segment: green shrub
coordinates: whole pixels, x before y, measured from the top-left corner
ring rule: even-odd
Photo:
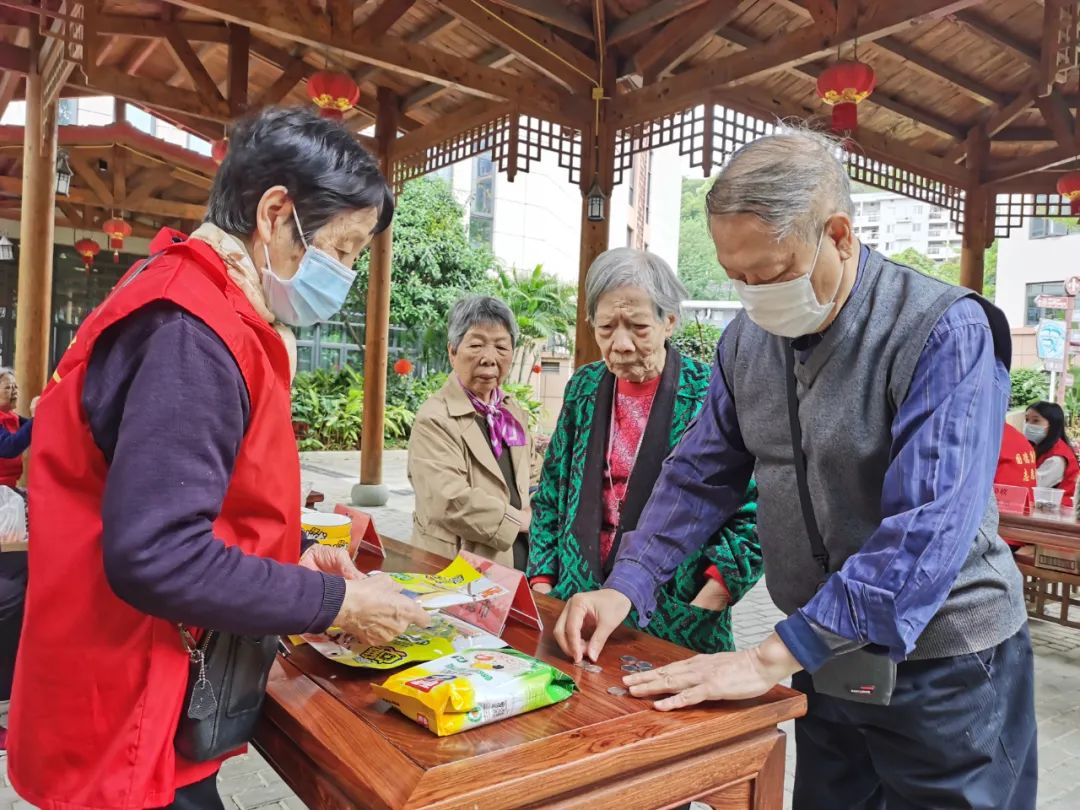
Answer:
[[[528,414],[528,430],[535,435],[538,432],[542,413],[542,403],[535,398],[532,385],[526,384],[507,383],[503,387]]]
[[[1035,403],[1048,398],[1050,377],[1049,372],[1036,369],[1017,368],[1011,371],[1011,385],[1010,408],[1026,408]]]
[[[672,343],[682,354],[696,359],[711,366],[715,359],[716,348],[723,330],[711,324],[696,321],[683,324],[672,337]]]

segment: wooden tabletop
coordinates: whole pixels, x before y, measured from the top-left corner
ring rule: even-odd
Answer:
[[[1024,514],[1000,512],[999,530],[1002,535],[1019,542],[1052,547],[1072,551],[1080,551],[1080,523],[1071,509],[1059,515],[1050,515],[1036,512]]]
[[[561,704],[449,737],[439,738],[375,698],[370,686],[388,675],[334,664],[303,644],[277,663],[270,678],[267,704],[256,744],[304,800],[314,807],[497,807],[545,804],[613,779],[612,791],[629,772],[662,766],[674,776],[685,770],[684,778],[717,780],[715,753],[720,746],[759,747],[762,761],[769,753],[766,737],[754,733],[774,730],[776,725],[805,713],[805,696],[780,686],[760,698],[669,713],[656,712],[647,701],[609,695],[606,689],[621,682],[620,656],[631,655],[659,666],[691,655],[687,650],[625,627],[613,634],[599,663],[604,671],[594,675],[573,666],[557,648],[551,633],[563,603],[540,596],[539,605],[545,627],[542,634],[511,621],[503,636],[512,647],[553,664],[574,678],[581,691]],[[387,555],[382,570],[427,572],[439,570],[447,561],[395,541],[386,541]],[[627,796],[617,802],[621,808],[661,806],[651,800]],[[357,561],[362,569],[376,568],[379,559],[367,555]],[[528,791],[529,801],[508,801],[508,791]],[[736,772],[738,757],[730,756],[731,780],[750,777]],[[711,757],[711,769],[695,767],[695,757]],[[782,743],[779,764],[782,790]]]

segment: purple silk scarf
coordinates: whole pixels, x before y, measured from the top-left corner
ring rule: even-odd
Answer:
[[[485,403],[459,381],[477,413],[484,418],[489,428],[489,435],[494,455],[497,459],[501,457],[504,443],[507,447],[524,446],[528,443],[525,430],[504,404],[506,394],[498,387],[493,391],[490,403]]]

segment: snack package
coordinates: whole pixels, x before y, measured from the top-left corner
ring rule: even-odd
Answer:
[[[505,595],[508,591],[500,585],[485,577],[464,559],[458,556],[446,568],[435,574],[390,573],[389,576],[402,586],[402,594],[413,599],[426,609],[433,610],[474,602],[479,602]]]
[[[375,693],[410,718],[439,736],[446,736],[558,703],[570,697],[577,688],[572,678],[554,667],[516,650],[477,650],[452,655],[391,675],[382,685],[372,685]]]
[[[411,625],[408,631],[385,645],[370,646],[333,627],[324,634],[307,634],[300,638],[327,659],[352,667],[389,670],[408,663],[429,661],[452,654],[476,648],[495,648],[507,646],[502,640],[454,617],[436,612],[431,615],[431,626],[426,629]]]

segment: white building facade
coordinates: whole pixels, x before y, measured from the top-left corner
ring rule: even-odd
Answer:
[[[961,247],[961,237],[951,221],[948,210],[892,193],[875,191],[854,193],[856,236],[864,243],[888,256],[896,254],[912,248],[936,262],[958,259]]]
[[[497,170],[489,154],[461,161],[436,173],[451,184],[456,196],[466,208],[469,231],[473,241],[490,246],[495,256],[507,266],[530,270],[538,264],[564,282],[576,284],[579,275],[581,194],[553,153],[546,152],[524,172],[519,172],[513,182]],[[675,269],[678,257],[681,186],[683,169],[676,147],[672,147],[638,155],[607,203],[610,226],[609,247],[629,246],[657,253]]]

